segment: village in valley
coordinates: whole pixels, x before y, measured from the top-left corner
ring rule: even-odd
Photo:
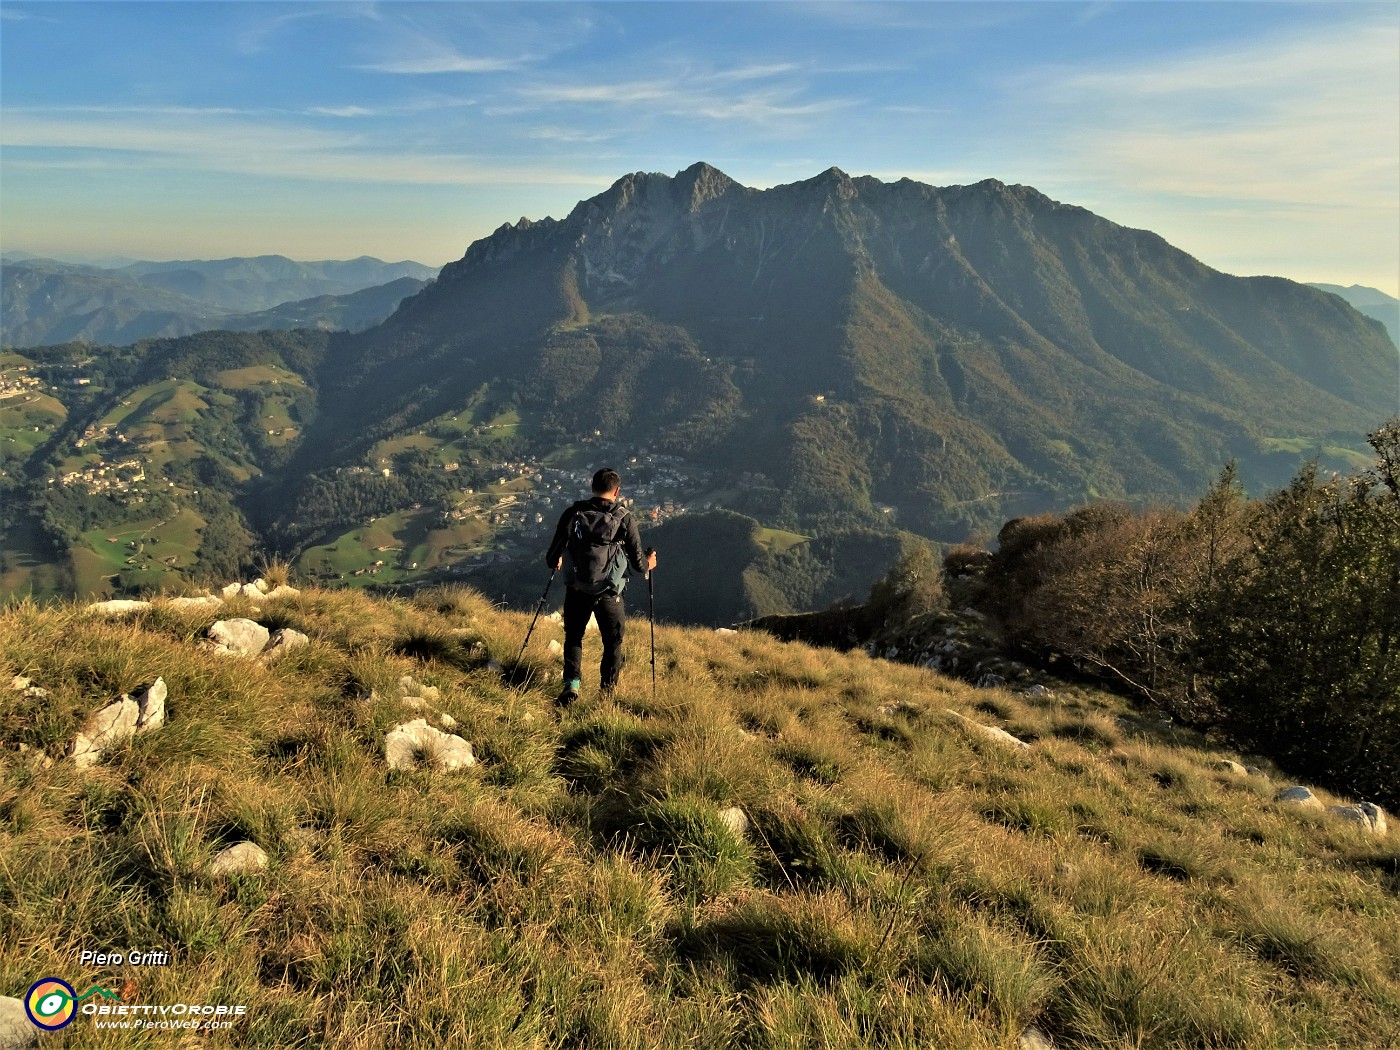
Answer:
[[[710,472],[678,457],[601,442],[595,437],[583,439],[578,448],[565,455],[510,458],[475,465],[470,472],[484,481],[454,489],[449,497],[435,506],[415,504],[389,515],[370,518],[332,540],[305,550],[298,562],[308,575],[329,582],[396,583],[422,580],[467,578],[484,568],[522,560],[533,562],[540,557],[565,507],[587,496],[591,467],[572,465],[585,459],[616,466],[625,476],[623,496],[644,525],[657,525],[691,510],[711,510]],[[393,467],[361,467],[344,468],[345,472],[393,474]],[[448,460],[440,468],[449,473],[468,473],[458,461]]]

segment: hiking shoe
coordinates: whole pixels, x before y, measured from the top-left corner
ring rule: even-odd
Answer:
[[[566,685],[557,699],[557,704],[561,707],[567,707],[579,698],[579,692],[576,688]]]

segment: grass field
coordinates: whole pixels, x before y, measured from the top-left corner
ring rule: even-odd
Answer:
[[[305,549],[297,559],[298,569],[309,574],[344,574],[346,583],[364,585],[400,582],[421,577],[433,569],[453,564],[462,557],[463,548],[476,548],[489,540],[493,530],[483,521],[472,520],[442,526],[437,511],[408,510],[378,518],[371,523],[348,530],[327,543]],[[376,560],[384,562],[377,574],[353,577],[354,570],[372,567]]]
[[[1278,437],[1263,439],[1264,451],[1276,453],[1280,452],[1302,457],[1318,454],[1319,466],[1351,473],[1368,469],[1374,462],[1374,454],[1363,450],[1331,445],[1320,445],[1316,439],[1300,437],[1289,438]]]
[[[626,645],[631,667],[614,697],[595,695],[596,637],[587,641],[585,697],[563,712],[553,706],[556,624],[541,622],[516,687],[487,665],[512,660],[529,621],[462,590],[441,590],[390,603],[347,591],[309,590],[259,617],[307,633],[311,644],[271,667],[220,657],[197,645],[212,619],[251,610],[183,612],[160,604],[124,623],[85,617],[72,605],[15,604],[0,612],[0,681],[22,672],[51,693],[43,699],[17,695],[1,709],[0,886],[5,992],[17,996],[44,975],[120,989],[128,1003],[245,1003],[248,1012],[217,1044],[260,1047],[757,1048],[1013,1048],[1032,1024],[1063,1048],[1386,1048],[1400,1043],[1400,846],[1328,815],[1293,812],[1271,803],[1284,773],[1231,774],[1216,767],[1223,753],[1094,691],[1061,686],[1047,698],[973,688],[915,668],[778,641],[760,634],[657,628],[658,690],[649,688],[647,634],[635,623]],[[159,674],[170,687],[168,723],[88,769],[28,767],[17,743],[58,756],[88,712]],[[448,713],[481,762],[455,775],[386,769],[383,736],[398,722]],[[255,840],[271,857],[262,876],[209,877],[209,858],[238,840]],[[169,967],[79,966],[82,949],[169,948]],[[81,1015],[59,1039],[72,1048],[133,1045]],[[1030,748],[998,746],[947,717],[946,708],[1018,735]],[[396,683],[406,673],[442,690],[425,712],[404,706]]]
[[[168,520],[147,518],[91,530],[82,534],[73,546],[74,572],[77,592],[82,595],[111,593],[111,576],[122,573],[139,585],[157,589],[169,586],[196,565],[200,530],[205,526],[205,520],[192,510],[184,509]]]
[[[282,386],[305,387],[305,381],[294,372],[274,365],[260,365],[220,371],[216,377],[219,386],[228,390],[256,388],[266,386]]]
[[[28,518],[22,518],[19,522],[0,531],[0,544],[4,553],[4,566],[0,574],[0,601],[31,595],[42,597],[56,594],[68,588],[62,571],[53,561],[37,527]]]
[[[753,539],[759,546],[772,553],[781,553],[808,541],[811,537],[787,531],[764,527],[755,528]]]

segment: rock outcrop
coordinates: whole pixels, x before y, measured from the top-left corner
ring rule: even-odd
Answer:
[[[419,718],[397,726],[385,736],[385,758],[390,769],[413,769],[423,765],[439,772],[451,772],[471,767],[477,762],[469,742],[460,737],[443,732],[428,724],[425,719]]]
[[[127,694],[93,714],[70,745],[67,754],[79,768],[94,765],[103,754],[140,733],[153,731],[164,724],[167,688],[163,678],[157,678],[153,684],[133,697]]]

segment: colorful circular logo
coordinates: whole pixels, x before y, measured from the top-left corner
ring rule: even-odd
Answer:
[[[45,978],[33,983],[25,998],[25,1006],[29,1019],[38,1027],[51,1031],[63,1028],[73,1020],[76,1013],[76,994],[72,986],[58,978]]]

